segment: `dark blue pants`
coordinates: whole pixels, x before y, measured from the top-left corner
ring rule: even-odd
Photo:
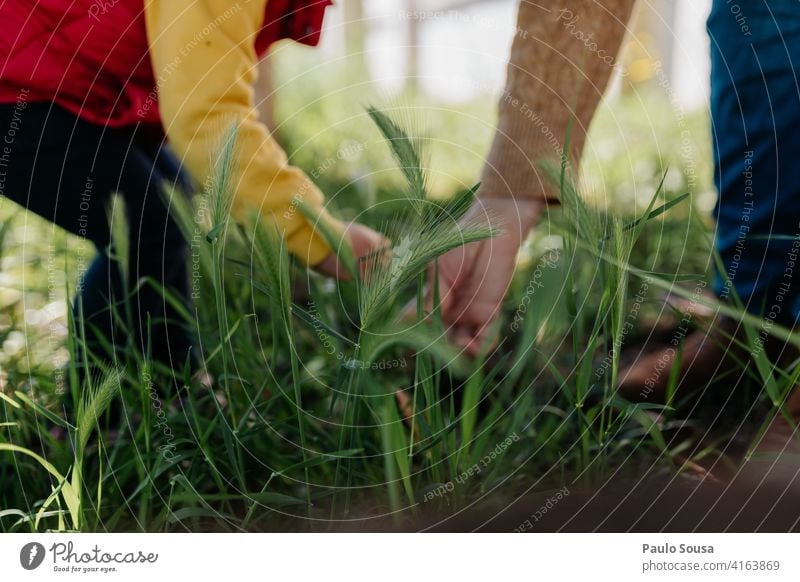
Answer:
[[[163,184],[175,184],[187,190],[188,181],[176,159],[164,146],[161,133],[142,129],[109,129],[88,123],[49,103],[31,103],[23,108],[16,104],[0,105],[0,143],[2,182],[1,194],[51,222],[94,243],[97,255],[83,276],[80,289],[75,300],[75,314],[82,311],[86,345],[100,357],[110,359],[115,356],[110,351],[134,342],[137,348],[166,364],[181,370],[190,353],[189,323],[182,320],[177,311],[149,281],[154,281],[168,289],[183,302],[188,301],[187,243],[169,213],[164,200]],[[111,234],[109,219],[110,201],[115,192],[124,200],[128,227],[129,264],[125,289],[118,262],[109,257]],[[124,319],[112,317],[113,309]]]
[[[751,312],[763,314],[781,323],[793,325],[800,313],[800,126],[800,85],[796,71],[800,65],[800,3],[796,0],[715,0],[707,26],[711,42],[711,105],[716,184],[719,194],[715,215],[717,223],[716,246],[724,264],[724,273],[717,274],[716,291],[722,298],[730,298],[735,291]]]

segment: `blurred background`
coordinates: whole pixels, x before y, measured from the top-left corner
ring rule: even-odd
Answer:
[[[515,30],[518,0],[338,0],[326,14],[326,29],[316,63],[333,63],[345,59],[347,66],[360,68],[381,89],[392,92],[417,87],[430,98],[453,104],[494,95],[502,86],[508,48]],[[639,2],[629,45],[638,44],[638,50],[628,49],[627,66],[638,82],[645,81],[653,75],[649,61],[661,60],[680,102],[689,106],[703,105],[707,94],[708,59],[697,58],[707,52],[707,40],[704,35],[705,20],[710,9],[711,0],[652,0]]]
[[[321,46],[312,49],[286,41],[276,44],[260,68],[259,110],[294,163],[304,168],[325,192],[338,214],[353,219],[370,206],[378,211],[366,220],[379,223],[381,197],[395,192],[402,182],[384,142],[364,113],[364,106],[400,107],[416,133],[427,137],[432,193],[443,197],[476,183],[493,133],[497,100],[504,81],[507,56],[515,28],[517,0],[339,0],[328,10]],[[711,0],[641,0],[619,60],[622,66],[594,122],[582,166],[582,190],[598,204],[630,211],[647,206],[664,169],[668,169],[667,192],[692,191],[693,206],[672,215],[676,229],[685,229],[685,214],[696,209],[706,218],[714,202],[707,107],[709,60],[705,23]],[[25,382],[31,370],[53,369],[66,361],[66,294],[75,287],[81,266],[87,264],[94,249],[0,198],[0,384],[14,374],[14,385]],[[695,245],[685,244],[692,233],[657,240],[658,252],[669,261],[672,244],[686,267],[686,248],[697,249],[697,269],[704,267],[703,238]]]
[[[365,147],[377,138],[362,118],[364,104],[404,106],[417,130],[429,138],[434,192],[442,195],[475,182],[493,131],[496,101],[503,86],[509,48],[515,32],[517,0],[339,0],[328,10],[322,45],[315,50],[287,42],[275,46],[268,61],[263,64],[261,109],[298,165],[324,168],[317,182],[329,187],[368,172],[372,187],[384,187],[380,158],[386,150]],[[595,188],[603,184],[618,192],[601,192],[611,201],[621,195],[626,204],[637,188],[637,179],[650,172],[633,150],[647,149],[675,170],[674,181],[687,165],[702,164],[699,154],[707,150],[707,102],[709,82],[708,40],[704,30],[711,0],[652,0],[639,2],[620,60],[622,73],[613,82],[586,153],[585,168]],[[621,150],[629,163],[627,168],[613,167],[611,175],[596,173],[612,159],[620,159]],[[336,164],[321,164],[349,145],[359,151]],[[695,186],[706,188],[705,158],[701,167],[694,167]],[[683,141],[683,155],[674,147],[674,136]]]

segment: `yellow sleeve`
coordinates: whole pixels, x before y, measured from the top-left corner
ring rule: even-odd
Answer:
[[[234,189],[233,218],[243,218],[249,209],[255,209],[267,220],[273,220],[286,239],[288,250],[305,264],[314,265],[323,260],[331,249],[298,209],[292,199],[299,197],[312,207],[322,211],[323,220],[342,231],[340,223],[322,210],[324,201],[323,195],[303,172],[287,163],[287,157],[258,118],[254,103],[254,83],[257,76],[255,39],[262,24],[267,0],[250,0],[233,3],[228,0],[145,0],[145,15],[150,55],[157,82],[159,109],[170,144],[193,176],[204,183],[211,173],[214,161],[225,133],[233,122],[240,124],[236,145],[237,157],[233,180]]]

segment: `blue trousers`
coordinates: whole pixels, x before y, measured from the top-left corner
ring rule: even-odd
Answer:
[[[144,128],[110,129],[88,123],[49,103],[29,103],[23,108],[12,104],[0,106],[0,131],[7,139],[7,150],[0,149],[0,198],[6,197],[61,227],[94,243],[97,253],[84,275],[75,301],[75,315],[83,317],[78,328],[86,333],[82,339],[94,355],[113,360],[115,350],[135,342],[138,349],[164,364],[180,370],[193,355],[190,327],[180,314],[148,280],[166,288],[188,307],[189,295],[187,243],[165,204],[162,189],[166,183],[188,190],[190,181],[175,157],[164,145],[160,133]],[[108,215],[111,196],[118,192],[125,204],[130,255],[127,278],[122,277],[118,262],[108,254],[111,233]],[[120,313],[132,315],[126,325],[120,325]],[[130,288],[123,286],[126,278]]]
[[[800,3],[796,0],[715,0],[707,25],[711,43],[711,98],[712,132],[715,160],[715,180],[719,195],[715,211],[717,226],[715,245],[725,267],[717,273],[715,288],[719,296],[730,299],[735,292],[750,311],[789,325],[795,324],[800,313],[800,168],[800,85],[796,71],[800,64]]]

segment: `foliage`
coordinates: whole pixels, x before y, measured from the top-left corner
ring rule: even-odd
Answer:
[[[595,484],[623,468],[644,465],[655,471],[681,471],[687,462],[710,452],[672,429],[680,414],[676,407],[627,403],[614,393],[622,346],[635,337],[628,326],[634,289],[677,289],[676,284],[705,276],[680,269],[658,273],[664,261],[643,242],[667,224],[686,229],[684,211],[691,201],[665,187],[661,170],[646,206],[628,217],[586,199],[565,164],[543,168],[561,188],[562,207],[530,242],[498,326],[501,341],[496,350],[470,361],[448,343],[438,312],[426,313],[422,306],[426,266],[451,248],[495,235],[487,226],[460,221],[473,198],[475,188],[466,188],[446,199],[430,196],[423,142],[385,111],[368,111],[400,169],[401,180],[392,183],[406,191],[401,211],[371,219],[382,226],[393,246],[368,258],[362,266],[344,257],[355,277],[337,285],[296,268],[272,226],[255,218],[239,226],[228,220],[230,201],[225,176],[233,155],[235,132],[224,142],[214,186],[190,204],[173,195],[176,214],[189,240],[200,230],[202,244],[192,247],[197,267],[196,320],[189,322],[199,330],[203,364],[214,379],[209,387],[186,370],[164,370],[146,354],[131,353],[75,392],[63,388],[75,371],[51,360],[25,369],[6,359],[0,425],[0,522],[3,530],[213,531],[338,529],[345,520],[368,520],[389,516],[399,528],[425,516],[464,509],[487,496],[497,500],[577,482]],[[776,372],[769,391],[775,407],[798,373],[795,369]],[[411,414],[404,419],[396,393],[405,393]],[[3,326],[5,337],[23,325],[14,318]],[[415,318],[404,319],[405,306],[417,299]],[[706,236],[701,223],[690,227],[699,241]],[[768,362],[757,371],[771,378]],[[74,351],[74,333],[64,343]],[[658,303],[649,292],[644,302]]]

